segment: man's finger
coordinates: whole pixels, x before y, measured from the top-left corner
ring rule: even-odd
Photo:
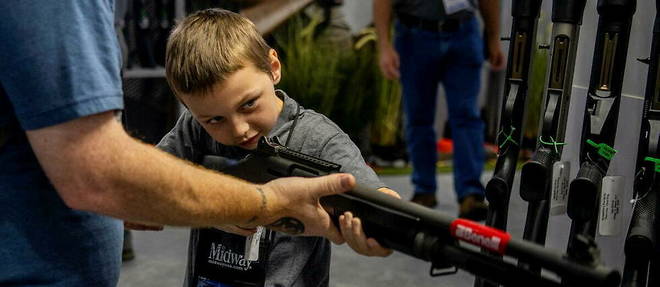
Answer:
[[[352,175],[348,174],[333,174],[326,176],[313,178],[312,180],[316,181],[323,185],[326,188],[320,189],[322,191],[316,194],[320,197],[336,194],[342,193],[350,190],[355,187],[356,180]]]
[[[400,62],[399,55],[396,53],[394,53],[393,56],[393,61],[394,67],[398,72],[398,70],[400,67]]]
[[[390,80],[394,80],[399,78],[398,64],[391,63],[387,66],[386,73],[386,78]]]
[[[393,59],[394,69],[394,73],[395,79],[399,79],[400,77],[400,71],[399,73],[400,66],[400,62],[398,54],[395,53]]]

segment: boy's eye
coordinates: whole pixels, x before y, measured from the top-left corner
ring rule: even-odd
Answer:
[[[207,120],[207,124],[213,124],[220,123],[223,119],[224,121],[224,118],[220,116],[215,116],[217,117],[209,118],[211,119]]]
[[[253,99],[249,101],[242,105],[244,106],[240,107],[244,110],[248,110],[254,107],[256,103],[256,99]]]

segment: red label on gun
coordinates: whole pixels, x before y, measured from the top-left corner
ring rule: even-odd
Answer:
[[[464,219],[455,219],[450,226],[450,231],[452,236],[458,239],[487,249],[503,255],[507,245],[512,235],[491,227],[486,226]]]

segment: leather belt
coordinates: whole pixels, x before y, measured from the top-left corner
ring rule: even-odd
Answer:
[[[399,22],[406,26],[410,28],[415,28],[429,31],[434,32],[457,32],[462,21],[461,19],[447,19],[443,21],[437,20],[429,20],[421,18],[408,14],[398,13],[397,18]]]

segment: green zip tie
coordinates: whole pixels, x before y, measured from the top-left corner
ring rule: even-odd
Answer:
[[[556,153],[559,153],[558,148],[558,146],[562,146],[567,144],[565,143],[556,142],[553,137],[550,137],[550,142],[546,142],[542,140],[542,136],[539,136],[539,142],[540,142],[545,145],[548,145],[553,146],[554,149]]]
[[[645,157],[644,160],[647,161],[653,162],[655,165],[655,172],[656,172],[660,173],[660,159],[655,158],[651,157]]]
[[[598,144],[593,141],[588,139],[586,142],[598,150],[598,154],[610,161],[617,152],[617,150],[604,143],[602,143]]]
[[[515,130],[516,130],[515,127],[511,126],[510,127],[511,131],[507,136],[505,133],[506,137],[505,140],[499,146],[500,150],[507,142],[510,142],[518,146],[518,144],[515,140],[514,141],[512,136]],[[504,133],[504,132],[502,129],[498,134],[498,139],[500,135]]]

